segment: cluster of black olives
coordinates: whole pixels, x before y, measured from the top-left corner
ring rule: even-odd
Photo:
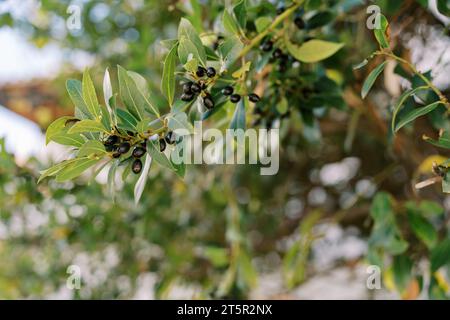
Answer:
[[[279,61],[278,62],[278,71],[282,73],[286,72],[288,68],[288,64],[291,62],[292,58],[291,56],[285,53],[279,48],[275,48],[275,50],[273,50],[274,46],[274,44],[272,40],[268,39],[261,44],[260,49],[264,52],[271,52],[272,50],[272,55],[271,62]]]
[[[128,153],[132,146],[129,141],[125,141],[116,135],[109,135],[103,143],[107,152],[112,152],[111,156],[114,158],[118,158],[123,155]],[[137,174],[141,172],[143,165],[141,159],[147,151],[146,141],[142,141],[144,142],[139,142],[134,145],[134,148],[131,153],[131,157],[134,158],[131,167],[133,173]],[[159,141],[160,152],[163,152],[166,148],[167,144],[173,144],[176,142],[174,133],[170,131],[163,137]],[[134,136],[133,132],[128,135]]]
[[[230,101],[233,103],[238,103],[241,99],[241,95],[234,93],[234,88],[231,86],[226,86],[221,91],[224,96],[229,96]],[[248,95],[249,101],[256,103],[260,101],[260,97],[256,94],[254,93],[252,93]]]
[[[204,106],[209,110],[213,109],[215,105],[214,101],[211,96],[206,90],[207,88],[207,84],[204,79],[205,75],[208,78],[214,78],[216,75],[216,70],[212,67],[205,68],[201,66],[199,66],[196,72],[196,76],[200,79],[196,82],[191,81],[184,83],[183,88],[183,93],[181,96],[181,100],[187,102],[193,101],[197,95],[202,94],[203,102]]]

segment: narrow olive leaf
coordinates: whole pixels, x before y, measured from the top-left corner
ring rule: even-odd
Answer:
[[[82,83],[78,80],[70,79],[66,81],[66,88],[69,95],[76,109],[76,116],[80,118],[80,119],[89,118],[94,118],[94,116],[90,113],[88,108],[83,98],[82,91]],[[79,114],[77,114],[77,111],[79,111]]]
[[[79,158],[77,158],[76,161],[65,167],[57,174],[56,179],[57,182],[62,182],[73,179],[77,177],[83,173],[85,171],[94,165],[99,161],[99,159]]]
[[[119,124],[118,125],[123,128],[127,130],[136,130],[136,126],[138,122],[128,111],[118,108],[117,110],[116,108],[116,113],[118,120]]]
[[[69,134],[87,132],[101,132],[108,133],[108,131],[103,125],[103,124],[97,121],[88,119],[86,119],[78,122],[73,125],[68,131]]]
[[[57,119],[51,123],[48,127],[46,131],[46,144],[47,144],[52,140],[51,137],[57,134],[64,132],[66,129],[66,125],[67,121],[75,119],[74,117],[68,116],[64,116],[62,117]]]
[[[389,39],[388,32],[389,25],[388,21],[384,15],[380,14],[377,17],[376,21],[379,25],[375,27],[374,34],[381,48],[385,49],[390,47],[389,43]]]
[[[423,137],[424,140],[428,142],[437,147],[448,149],[450,149],[450,133],[447,131],[443,131],[441,135],[440,133],[439,139],[437,141],[425,135]]]
[[[237,36],[231,36],[226,39],[219,47],[219,51],[222,62],[223,68],[227,69],[233,65],[236,60],[239,56],[244,46]]]
[[[193,128],[191,124],[188,120],[187,114],[184,112],[177,112],[179,113],[171,114],[168,118],[168,128],[173,131],[178,130],[178,131],[181,135],[182,133],[189,134],[193,132]]]
[[[100,110],[94,85],[87,69],[86,69],[83,74],[82,87],[82,92],[83,98],[90,113],[91,114],[97,119],[100,117]]]
[[[141,174],[137,182],[136,183],[134,190],[134,200],[136,205],[137,205],[141,197],[145,187],[148,177],[148,175],[150,168],[152,160],[151,155],[150,157],[147,153],[143,168],[141,172]]]
[[[402,117],[395,126],[394,131],[397,132],[403,127],[418,118],[431,112],[437,108],[440,104],[444,104],[440,101],[431,104],[427,106],[419,108],[417,108],[406,114],[402,116]]]
[[[369,61],[367,60],[369,59],[366,59],[364,60],[360,63],[354,66],[353,65],[353,70],[357,70],[362,68],[367,65]]]
[[[296,45],[291,42],[286,38],[285,40],[286,46],[290,54],[300,61],[306,63],[315,63],[326,59],[330,57],[340,50],[344,45],[343,43],[337,43],[320,40],[313,39],[304,43],[300,46]]]
[[[239,129],[245,129],[246,125],[246,107],[248,103],[246,98],[244,98],[240,100],[236,106],[236,107],[232,120],[231,120],[229,128],[234,130]]]
[[[160,116],[159,111],[158,104],[154,101],[153,96],[153,95],[150,91],[149,86],[146,79],[144,77],[137,73],[132,71],[127,71],[127,73],[131,78],[134,82],[138,90],[139,94],[143,97],[144,101],[144,109],[149,112],[159,117]]]
[[[80,148],[78,152],[77,157],[81,158],[81,157],[93,155],[100,156],[101,156],[107,153],[106,152],[104,145],[99,141],[95,140],[90,140],[86,142],[85,142]]]
[[[107,183],[107,190],[111,197],[114,203],[115,199],[115,178],[118,165],[119,167],[120,161],[121,160],[117,159],[116,160],[112,162],[108,172]]]
[[[366,97],[373,86],[378,77],[383,71],[386,66],[387,62],[385,61],[374,69],[369,75],[366,79],[364,83],[362,88],[361,95],[363,99],[366,98]]]
[[[163,74],[161,81],[161,90],[167,99],[170,106],[172,106],[174,97],[175,89],[175,72],[177,53],[177,46],[174,46],[169,52],[164,62]]]
[[[145,97],[142,93],[137,87],[136,84],[124,68],[118,65],[118,74],[120,95],[122,100],[126,107],[130,112],[136,119],[140,120],[144,117]]]
[[[431,272],[433,273],[437,271],[441,267],[450,263],[450,241],[449,237],[438,244],[431,252],[430,260],[431,264]]]
[[[423,90],[425,90],[429,88],[428,86],[423,86],[415,88],[406,91],[401,95],[396,104],[394,108],[393,113],[391,125],[394,132],[395,128],[395,124],[397,120],[398,113],[399,113],[402,107],[408,98],[412,96],[417,92]]]
[[[38,184],[44,179],[48,177],[56,175],[59,172],[67,166],[74,162],[78,160],[79,159],[72,159],[68,160],[65,160],[39,173],[41,174],[37,182]]]
[[[110,75],[108,69],[109,68],[106,68],[103,81],[103,92],[105,104],[111,116],[113,115],[113,113],[112,108],[110,104],[110,100],[113,96],[113,92],[111,82]]]
[[[246,0],[241,0],[234,6],[233,11],[240,28],[244,29],[246,28],[247,20],[247,7]]]
[[[418,214],[413,212],[408,212],[408,218],[411,228],[417,237],[430,249],[434,247],[438,241],[438,237],[437,232],[431,223],[424,218]]]
[[[185,152],[184,145],[182,142],[176,144],[174,149],[173,149],[169,158],[170,161],[175,170],[176,174],[181,178],[183,178],[185,174],[186,169],[186,165],[182,158],[183,156],[183,152]],[[173,161],[174,159],[178,159],[181,157],[180,161]]]
[[[272,21],[273,20],[269,17],[260,17],[255,20],[255,26],[258,33],[260,33],[264,31],[271,25]]]
[[[172,164],[167,157],[164,152],[160,152],[159,145],[159,141],[157,140],[153,141],[148,139],[147,144],[147,151],[154,161],[155,161],[162,166],[174,171],[175,171],[175,169]]]
[[[178,30],[178,39],[180,42],[180,46],[182,45],[181,41],[183,37],[185,43],[184,46],[187,46],[189,51],[193,50],[195,47],[195,52],[189,52],[195,56],[193,58],[197,58],[202,65],[205,66],[207,61],[206,54],[203,44],[197,32],[188,19],[182,18],[179,25]],[[184,54],[179,56],[180,59],[183,64],[187,62],[189,53],[188,51],[188,55]],[[190,45],[191,43],[194,48]],[[180,55],[180,48],[179,53]]]
[[[85,141],[81,135],[77,134],[61,133],[56,134],[52,135],[51,140],[59,144],[69,146],[79,147],[83,145]]]
[[[448,171],[442,179],[442,189],[443,193],[450,193],[450,171]]]
[[[226,10],[224,10],[222,18],[223,25],[225,30],[226,31],[231,34],[238,35],[239,35],[239,27],[236,21],[232,15]]]

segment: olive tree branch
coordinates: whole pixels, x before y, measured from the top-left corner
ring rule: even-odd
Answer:
[[[293,5],[287,9],[275,19],[269,27],[265,30],[252,39],[248,45],[244,47],[239,56],[239,58],[246,55],[266,37],[269,33],[274,31],[275,28],[287,18],[295,12],[304,2],[304,0],[300,0],[296,2]]]
[[[374,53],[374,55],[385,56],[389,57],[407,66],[411,71],[422,79],[427,85],[431,89],[437,94],[440,100],[445,106],[449,111],[450,109],[450,104],[448,100],[442,92],[425,76],[420,72],[417,69],[413,64],[406,60],[397,56],[391,52],[389,51],[378,51]]]

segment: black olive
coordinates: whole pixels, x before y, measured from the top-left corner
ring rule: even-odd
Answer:
[[[111,136],[110,136],[105,140],[104,145],[106,146],[110,146],[115,144],[119,141],[119,137],[118,137],[114,135],[113,135]]]
[[[202,90],[200,85],[196,83],[193,83],[190,88],[191,92],[195,94],[197,94],[201,92],[201,90]]]
[[[206,69],[200,66],[199,66],[197,70],[196,75],[199,77],[203,77],[205,75],[206,71]]]
[[[139,158],[143,156],[146,152],[146,149],[145,149],[141,147],[137,147],[133,150],[132,155],[135,158]]]
[[[140,159],[135,159],[133,163],[132,164],[132,169],[133,173],[137,174],[141,172],[142,168],[142,163]]]
[[[230,96],[230,101],[233,103],[238,103],[240,101],[241,97],[239,94],[234,94]]]
[[[166,141],[164,139],[160,139],[159,141],[160,147],[160,152],[164,152],[164,151],[166,148]]]
[[[124,154],[128,152],[129,151],[131,146],[130,145],[128,142],[124,142],[120,144],[117,150],[120,154]]]
[[[273,46],[273,42],[270,40],[266,41],[261,45],[261,50],[265,52],[268,52],[272,50]]]
[[[208,67],[206,71],[206,75],[210,78],[214,77],[216,74],[216,70],[212,67]]]
[[[256,94],[254,93],[250,93],[248,97],[251,102],[256,103],[260,101],[260,97]]]
[[[164,139],[165,139],[166,143],[171,145],[175,143],[176,142],[174,133],[171,131],[169,131],[166,135]]]
[[[227,86],[223,88],[221,92],[222,92],[223,95],[228,96],[232,94],[233,94],[234,90],[235,89],[231,86]]]
[[[183,92],[187,94],[188,94],[192,93],[191,89],[193,82],[186,82],[188,83],[184,83],[183,86]]]
[[[215,105],[213,100],[211,96],[210,95],[206,95],[203,99],[203,103],[206,108],[210,110],[210,109],[214,108],[214,104]]]
[[[192,93],[183,93],[181,96],[181,100],[187,102],[189,102],[193,100],[194,98],[194,94]]]

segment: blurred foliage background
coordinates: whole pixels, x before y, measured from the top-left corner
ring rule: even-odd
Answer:
[[[141,202],[135,207],[131,181],[120,184],[115,203],[109,196],[101,176],[96,183],[85,176],[75,182],[60,184],[53,181],[36,184],[39,171],[47,167],[48,161],[37,157],[18,164],[2,142],[0,146],[0,299],[21,298],[292,298],[447,298],[449,293],[448,213],[450,202],[437,186],[418,191],[413,188],[414,181],[430,175],[433,161],[446,154],[421,140],[422,133],[432,134],[447,124],[443,113],[436,113],[408,128],[394,140],[389,130],[389,107],[403,84],[393,71],[378,83],[370,100],[363,101],[358,97],[362,83],[370,70],[353,71],[352,67],[367,57],[377,46],[366,24],[368,3],[354,0],[336,0],[314,5],[313,13],[325,13],[329,18],[309,33],[346,43],[345,48],[322,64],[298,75],[298,84],[311,84],[322,71],[335,82],[339,94],[333,98],[338,108],[317,111],[317,122],[307,124],[294,112],[280,120],[282,143],[279,173],[275,176],[260,176],[256,166],[190,166],[183,181],[168,172],[153,167]],[[3,84],[0,88],[0,104],[38,123],[43,130],[57,116],[73,113],[63,82],[69,78],[80,78],[80,70],[71,60],[71,53],[82,50],[92,58],[91,73],[97,86],[101,84],[104,69],[118,64],[144,75],[151,85],[158,89],[165,51],[159,41],[176,37],[177,25],[181,16],[198,17],[190,20],[206,30],[216,30],[223,8],[232,5],[233,1],[159,1],[155,0],[59,1],[31,1],[31,14],[20,16],[11,9],[0,14],[0,28],[16,30],[37,47],[55,44],[70,58],[57,73],[48,78]],[[427,8],[427,1],[376,1],[391,22],[396,49],[404,57],[418,62],[431,59],[425,49],[435,37],[443,39],[437,50],[449,50],[448,29],[443,21]],[[409,207],[429,222],[443,246],[438,253],[419,241],[405,219]],[[399,237],[382,246],[385,250],[380,254],[376,228],[394,218],[378,237],[390,239],[392,228],[409,245],[406,251],[387,250]],[[65,27],[68,6],[74,3],[82,5],[82,31],[70,32]],[[381,266],[383,289],[372,291],[366,287],[368,262]],[[68,265],[79,265],[83,273],[81,290],[67,290]],[[282,2],[248,0],[249,5],[259,5],[253,16],[271,15]],[[428,67],[436,77],[449,66],[437,59]],[[438,270],[428,271],[432,255],[441,262]],[[422,45],[410,46],[412,37],[418,37]],[[447,95],[450,83],[443,81],[441,87]],[[29,108],[21,108],[18,99],[28,101]],[[46,100],[35,103],[46,92]]]

